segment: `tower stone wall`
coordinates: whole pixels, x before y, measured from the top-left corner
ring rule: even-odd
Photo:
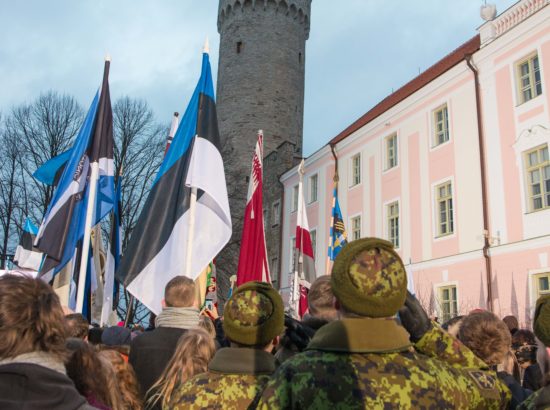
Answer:
[[[264,130],[264,158],[269,156],[271,160],[264,163],[264,206],[266,218],[266,233],[269,261],[280,264],[280,226],[272,223],[273,203],[281,198],[282,192],[278,176],[295,164],[302,153],[305,59],[305,44],[309,34],[311,0],[220,0],[218,14],[218,30],[220,34],[220,49],[217,88],[217,112],[221,137],[224,141],[223,154],[233,225],[233,237],[217,259],[219,294],[222,299],[227,295],[230,276],[236,273],[251,162],[258,129]],[[282,216],[282,201],[279,208]]]

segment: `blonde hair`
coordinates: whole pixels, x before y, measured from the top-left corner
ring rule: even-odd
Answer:
[[[139,394],[138,382],[134,371],[131,365],[124,360],[122,354],[115,350],[101,350],[98,354],[101,359],[109,362],[113,369],[115,374],[114,380],[116,380],[122,400],[122,410],[141,410],[143,407]]]
[[[147,392],[147,407],[152,407],[160,398],[162,407],[169,407],[174,391],[181,385],[197,374],[206,372],[208,364],[215,352],[215,345],[213,339],[208,332],[200,328],[195,328],[188,331],[180,337],[176,350],[166,368],[158,380]]]

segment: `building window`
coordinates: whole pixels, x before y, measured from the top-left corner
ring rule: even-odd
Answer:
[[[275,226],[279,224],[280,220],[280,201],[278,200],[272,204],[272,226]]]
[[[263,220],[264,226],[268,226],[268,211],[267,209],[263,209]]]
[[[350,187],[359,184],[361,181],[361,158],[360,154],[357,154],[351,158],[351,180]]]
[[[454,233],[453,209],[452,185],[450,181],[437,186],[436,187],[436,199],[437,221],[437,236],[444,236]]]
[[[353,218],[351,218],[351,230],[352,230],[351,234],[352,240],[356,240],[361,238],[361,216],[357,216]]]
[[[298,207],[298,203],[299,187],[300,186],[296,185],[293,188],[292,193],[291,212],[296,212]]]
[[[542,89],[541,76],[538,55],[534,54],[518,63],[516,67],[519,102],[521,104],[530,100],[541,94],[542,94]]]
[[[399,205],[397,201],[387,205],[387,218],[388,236],[388,240],[393,243],[395,248],[399,248]]]
[[[550,164],[547,144],[536,148],[525,153],[526,176],[528,189],[529,203],[529,207],[530,211],[536,211],[550,207]]]
[[[316,258],[316,235],[317,233],[315,229],[310,231],[310,236],[314,261]]]
[[[545,295],[550,294],[550,273],[546,272],[541,274],[533,275],[533,287],[535,291],[535,301],[541,296]]]
[[[455,285],[445,286],[439,287],[438,292],[440,312],[441,317],[440,319],[440,323],[444,323],[454,317],[458,315],[457,289]]]
[[[242,41],[238,41],[236,44],[236,51],[237,53],[241,53],[243,46],[243,45]]]
[[[446,104],[435,110],[433,114],[434,128],[434,145],[436,146],[444,143],[449,141],[449,134],[448,115],[448,111]]]
[[[276,283],[278,279],[279,271],[279,264],[278,257],[273,257],[271,260],[271,265],[270,269],[271,279],[273,283]]]
[[[296,268],[295,263],[296,265],[296,237],[293,237],[291,240],[291,247],[290,251],[291,259],[291,265],[290,267],[292,273]]]
[[[385,148],[386,158],[386,169],[390,169],[398,165],[398,161],[397,138],[397,133],[385,138],[385,142],[386,150]]]
[[[309,203],[312,203],[317,201],[318,197],[318,174],[315,174],[309,178]]]

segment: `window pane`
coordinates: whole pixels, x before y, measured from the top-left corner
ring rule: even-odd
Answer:
[[[539,280],[539,290],[542,291],[546,291],[550,289],[549,284],[549,279],[546,275],[545,277],[540,277]]]
[[[540,181],[540,175],[538,169],[534,171],[531,171],[530,173],[531,177],[531,181],[534,185],[534,183],[539,183]]]
[[[521,75],[524,76],[524,75],[528,75],[529,71],[529,67],[528,62],[524,62],[526,63],[521,64],[520,69]]]
[[[538,156],[536,151],[528,154],[529,164],[529,166],[533,166],[537,164],[538,162]]]
[[[537,198],[533,198],[533,207],[536,211],[536,209],[541,209],[542,207],[542,198],[538,197]]]

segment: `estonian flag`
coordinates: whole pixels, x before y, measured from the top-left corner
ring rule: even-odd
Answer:
[[[62,175],[64,168],[66,164],[70,158],[72,153],[72,149],[69,149],[47,161],[43,164],[34,172],[32,176],[37,180],[47,185],[54,186],[58,183]]]
[[[195,279],[229,241],[232,229],[217,120],[210,64],[207,52],[203,54],[201,77],[160,169],[123,256],[116,277],[141,302],[156,314],[160,313],[165,284],[174,276],[183,275]],[[197,197],[191,254],[191,269],[186,273],[187,244],[190,226],[190,199],[193,186],[197,188]]]
[[[90,182],[98,183],[92,226],[97,224],[112,208],[114,201],[113,127],[113,121],[108,80],[110,62],[106,60],[101,93],[96,94],[74,144],[58,185],[36,238],[35,246],[48,255],[41,269],[41,274],[45,280],[50,280],[74,257],[78,241],[83,238],[87,203],[90,186],[89,180],[92,162],[99,162],[99,180]]]
[[[19,244],[16,249],[16,250],[13,262],[21,268],[37,271],[40,269],[43,257],[43,253],[32,245],[38,232],[38,229],[27,216]]]

